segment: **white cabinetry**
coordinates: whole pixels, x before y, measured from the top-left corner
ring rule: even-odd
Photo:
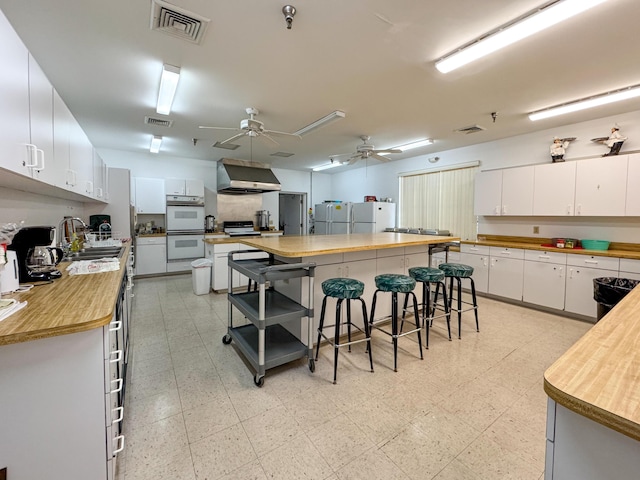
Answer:
[[[597,304],[593,297],[593,279],[600,277],[617,277],[619,270],[619,259],[610,257],[567,254],[567,270],[565,304],[566,311],[596,318],[597,314]]]
[[[29,88],[30,108],[29,112],[30,118],[30,142],[35,150],[35,157],[33,162],[36,166],[32,170],[32,177],[55,186],[56,178],[56,166],[53,156],[53,87],[33,57],[29,54]]]
[[[135,183],[135,203],[137,213],[148,214],[165,214],[166,206],[166,200],[164,192],[164,179],[156,178],[148,178],[136,177],[134,181]]]
[[[490,247],[489,278],[489,293],[495,295],[522,301],[524,266],[524,250],[498,247]]]
[[[490,247],[486,246],[463,244],[460,247],[460,263],[468,265],[474,268],[472,276],[475,286],[477,292],[486,293],[488,292],[489,282],[489,271]]]
[[[524,274],[523,289],[523,301],[534,304],[560,310],[564,309],[565,290],[566,254],[562,253],[530,250],[525,250]]]
[[[28,51],[5,17],[0,10],[0,65],[2,65],[2,72],[0,76],[0,103],[1,107],[0,124],[0,167],[25,175],[31,176],[31,171],[28,165],[32,156],[29,147],[29,91],[28,66],[29,58]]]
[[[103,200],[107,201],[106,188],[107,171],[103,160],[98,153],[94,149],[93,154],[93,174],[94,190],[93,195],[96,199]]]
[[[626,204],[625,215],[630,216],[640,216],[640,188],[637,187],[640,185],[640,154],[633,154],[628,156],[628,168],[626,188]]]
[[[627,278],[636,280],[640,280],[640,260],[629,259],[621,258],[619,261],[619,276],[622,278]]]
[[[475,215],[531,215],[533,211],[534,166],[526,166],[492,171],[480,172],[476,175],[474,209]]]
[[[574,206],[576,178],[576,162],[561,162],[534,166],[534,185],[533,208],[533,215],[552,216],[565,216],[574,214]]]
[[[160,236],[158,237],[137,237],[136,242],[136,275],[144,275],[166,273],[167,258],[166,253],[166,237]]]
[[[204,181],[197,179],[165,179],[165,195],[175,195],[204,196]]]
[[[575,206],[575,215],[588,216],[624,216],[626,195],[628,156],[612,156],[608,157],[584,160],[577,162],[576,175]],[[635,184],[635,190],[639,189]]]
[[[229,280],[228,256],[229,252],[239,250],[255,250],[257,253],[249,253],[241,254],[235,257],[236,259],[267,258],[268,254],[243,244],[235,243],[224,243],[222,244],[206,244],[205,251],[205,257],[213,261],[212,276],[211,282],[213,291],[227,291]],[[232,269],[232,288],[245,287],[248,285],[248,278],[240,273],[236,270]]]
[[[93,196],[93,147],[85,133],[74,118],[70,126],[69,133],[70,138],[69,143],[70,155],[66,178],[66,184],[68,189],[79,194],[87,196]]]

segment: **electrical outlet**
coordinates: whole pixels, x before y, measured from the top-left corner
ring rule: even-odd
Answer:
[[[539,226],[533,226],[533,234],[539,234]]]

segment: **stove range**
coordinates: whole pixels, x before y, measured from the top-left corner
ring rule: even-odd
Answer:
[[[254,230],[254,226],[251,220],[245,221],[227,221],[223,222],[223,232],[227,234],[232,237],[243,236],[259,236],[262,234],[258,231]]]

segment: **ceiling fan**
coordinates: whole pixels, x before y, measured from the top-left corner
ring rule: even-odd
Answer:
[[[273,139],[270,135],[285,135],[300,138],[299,135],[283,132],[265,129],[263,123],[254,117],[259,114],[259,110],[253,107],[249,107],[245,110],[250,118],[241,120],[240,124],[240,128],[228,127],[204,126],[198,126],[203,129],[230,130],[240,131],[241,132],[225,140],[217,143],[222,144],[226,144],[244,136],[255,137],[262,137],[272,142],[273,144],[278,145],[278,142]]]
[[[351,153],[332,155],[328,158],[333,162],[334,160],[340,163],[345,163],[352,164],[362,159],[374,158],[383,162],[387,162],[391,161],[383,154],[389,154],[402,153],[402,150],[398,149],[384,149],[376,150],[374,145],[368,143],[371,136],[363,135],[360,137],[363,142],[362,144],[357,146],[355,153]],[[345,157],[348,156],[349,158],[343,161],[340,160],[341,157]]]

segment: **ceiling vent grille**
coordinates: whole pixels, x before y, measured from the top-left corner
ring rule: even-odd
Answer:
[[[276,152],[269,155],[273,156],[287,158],[292,156],[294,155],[293,153],[285,152]]]
[[[226,143],[222,144],[220,142],[216,141],[212,146],[212,147],[224,149],[229,150],[235,150],[241,146],[237,144]]]
[[[210,21],[211,20],[161,0],[152,0],[151,19],[151,29],[161,31],[168,34],[196,44],[201,44]]]
[[[465,127],[458,129],[454,130],[455,132],[465,134],[465,135],[475,133],[486,130],[485,128],[478,125],[473,125],[471,126]]]
[[[150,125],[166,127],[171,127],[173,123],[173,121],[169,120],[154,118],[154,117],[145,116],[145,118],[144,123]]]

